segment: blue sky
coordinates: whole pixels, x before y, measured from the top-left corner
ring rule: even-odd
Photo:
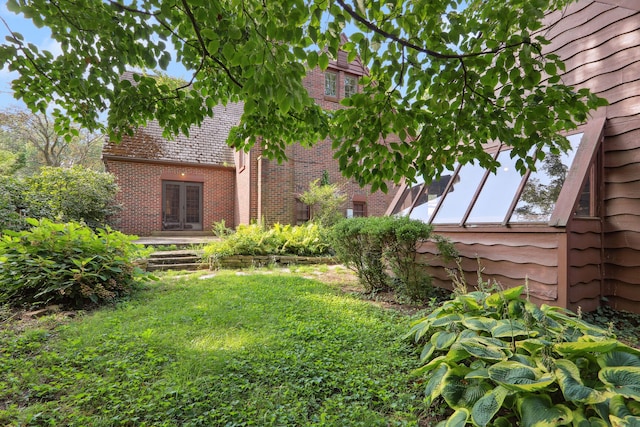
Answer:
[[[47,29],[38,29],[28,20],[7,10],[6,4],[3,3],[0,7],[0,16],[8,24],[12,31],[22,34],[27,42],[33,43],[41,49],[50,50],[54,55],[60,53],[60,47],[51,37],[51,32]],[[5,68],[0,71],[0,109],[4,109],[12,106],[25,107],[23,103],[13,98],[13,93],[10,84],[12,79],[16,77],[15,73],[11,73]],[[0,34],[3,43],[6,37],[10,34],[4,23],[0,21]]]
[[[41,50],[47,50],[51,52],[56,56],[62,53],[60,46],[56,41],[51,38],[51,31],[47,28],[38,28],[32,24],[31,20],[26,19],[21,15],[17,15],[7,9],[6,4],[3,2],[0,6],[0,16],[6,23],[12,31],[19,33],[25,38],[25,42],[35,44]],[[18,75],[15,73],[10,73],[6,67],[0,71],[0,110],[10,107],[15,107],[26,108],[25,104],[13,97],[13,92],[11,89],[11,81]],[[167,71],[171,75],[189,80],[190,76],[181,65],[173,63]],[[1,42],[4,42],[10,33],[4,22],[0,21],[0,32]]]

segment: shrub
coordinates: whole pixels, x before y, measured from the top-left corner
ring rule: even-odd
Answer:
[[[83,222],[92,228],[101,227],[108,224],[109,217],[118,212],[119,208],[114,202],[117,188],[113,174],[98,172],[78,166],[70,168],[42,167],[40,174],[26,179],[29,186],[27,194],[29,200],[38,200],[45,196],[47,204],[59,220],[65,222],[70,221]]]
[[[390,240],[389,231],[385,218],[377,217],[369,218],[355,218],[345,219],[337,223],[330,231],[332,246],[338,259],[347,267],[355,271],[361,283],[367,292],[375,292],[387,289],[391,281],[385,270],[383,259],[383,249],[386,241]]]
[[[318,224],[311,223],[300,226],[296,226],[275,224],[272,228],[266,228],[263,224],[255,223],[248,225],[239,225],[234,232],[221,240],[210,243],[204,249],[204,255],[208,258],[235,255],[274,255],[289,254],[305,256],[323,255],[328,253],[329,246],[324,228]]]
[[[415,300],[422,300],[432,295],[431,278],[425,270],[426,263],[419,262],[416,246],[420,241],[432,240],[436,243],[441,254],[447,259],[456,255],[453,245],[443,237],[432,234],[432,227],[420,221],[402,217],[368,217],[344,219],[331,229],[331,241],[337,257],[344,264],[355,271],[367,292],[375,292],[390,288],[392,281],[386,270],[392,271],[399,286],[397,290]]]
[[[519,296],[525,287],[521,286],[496,293],[477,291],[458,295],[455,299],[446,302],[427,316],[415,322],[408,335],[422,346],[420,360],[424,365],[416,371],[416,375],[426,375],[425,402],[429,405],[441,397],[453,413],[442,425],[507,426],[551,426],[562,425],[587,426],[638,425],[640,409],[640,351],[620,343],[606,330],[590,325],[578,316],[564,309],[545,305],[539,307]]]
[[[114,178],[111,174],[98,172],[76,166],[71,168],[43,167],[40,174],[23,179],[17,179],[9,177],[0,177],[0,229],[10,229],[16,231],[24,230],[30,228],[25,218],[46,218],[58,222],[76,221],[85,223],[94,229],[108,224],[109,218],[120,209],[114,201],[117,190]]]
[[[343,190],[336,184],[330,184],[325,170],[325,174],[322,180],[317,179],[309,183],[308,189],[300,196],[300,200],[311,208],[311,221],[318,223],[326,227],[331,227],[343,218],[344,218],[343,207],[347,199],[347,197]]]
[[[59,224],[46,219],[27,219],[32,229],[18,232],[6,230],[0,241],[0,304],[7,303],[14,306],[30,306],[46,304],[60,304],[68,307],[77,308],[109,302],[130,293],[139,281],[148,278],[132,261],[144,255],[142,246],[131,243],[135,236],[127,236],[109,228],[93,230],[86,226],[75,222]]]

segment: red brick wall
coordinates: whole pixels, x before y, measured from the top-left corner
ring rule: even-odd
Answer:
[[[346,216],[346,209],[352,209],[354,200],[366,203],[366,211],[369,216],[383,216],[398,188],[388,182],[389,192],[385,194],[379,191],[371,194],[370,186],[360,187],[357,183],[342,176],[339,170],[337,160],[333,158],[333,152],[330,139],[315,144],[312,148],[305,148],[299,145],[292,146],[287,149],[288,161],[281,164],[263,158],[261,167],[262,183],[260,216],[268,223],[295,223],[295,198],[307,190],[310,182],[323,177],[323,171],[327,170],[331,183],[337,184],[346,192],[348,199],[343,211]],[[344,74],[361,75],[365,71],[351,63],[348,68],[342,68],[332,65],[329,71],[337,73],[337,98],[325,97],[324,72],[318,68],[308,71],[304,84],[310,94],[322,108],[329,110],[345,108],[339,104],[339,99],[344,98]],[[253,148],[251,161],[252,167],[256,172],[260,148]],[[260,178],[257,174],[252,182],[257,183]],[[259,219],[252,214],[251,219]]]
[[[224,219],[226,224],[234,224],[235,180],[235,170],[231,168],[218,168],[161,164],[110,160],[106,158],[105,162],[106,170],[114,174],[120,190],[117,195],[117,202],[122,205],[122,210],[116,221],[116,227],[124,233],[145,236],[162,229],[161,221],[162,185],[163,179],[178,181],[201,182],[203,186],[203,231],[212,230],[213,223]]]

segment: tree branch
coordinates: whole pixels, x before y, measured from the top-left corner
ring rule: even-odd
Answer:
[[[409,41],[384,30],[374,23],[368,20],[364,17],[360,15],[342,0],[336,0],[337,3],[355,20],[363,25],[370,30],[405,47],[438,59],[462,59],[476,57],[491,54],[495,54],[501,51],[524,44],[533,44],[528,41],[524,41],[507,45],[490,50],[478,52],[462,54],[446,54],[431,50],[417,45]]]
[[[231,81],[236,85],[241,88],[244,86],[234,77],[229,69],[216,57],[212,55],[208,50],[205,42],[203,38],[198,24],[186,0],[182,0],[182,4],[195,32],[202,50],[203,55],[210,58],[223,69]]]

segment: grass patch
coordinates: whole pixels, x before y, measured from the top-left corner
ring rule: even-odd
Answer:
[[[113,426],[117,425],[190,426],[380,426],[417,425],[417,408],[421,403],[421,390],[410,382],[409,374],[419,363],[415,353],[400,337],[407,330],[411,319],[394,311],[380,309],[318,281],[293,274],[238,274],[218,271],[213,278],[201,275],[167,275],[125,303],[59,324],[43,317],[27,328],[7,319],[0,330],[0,425],[24,425]]]

